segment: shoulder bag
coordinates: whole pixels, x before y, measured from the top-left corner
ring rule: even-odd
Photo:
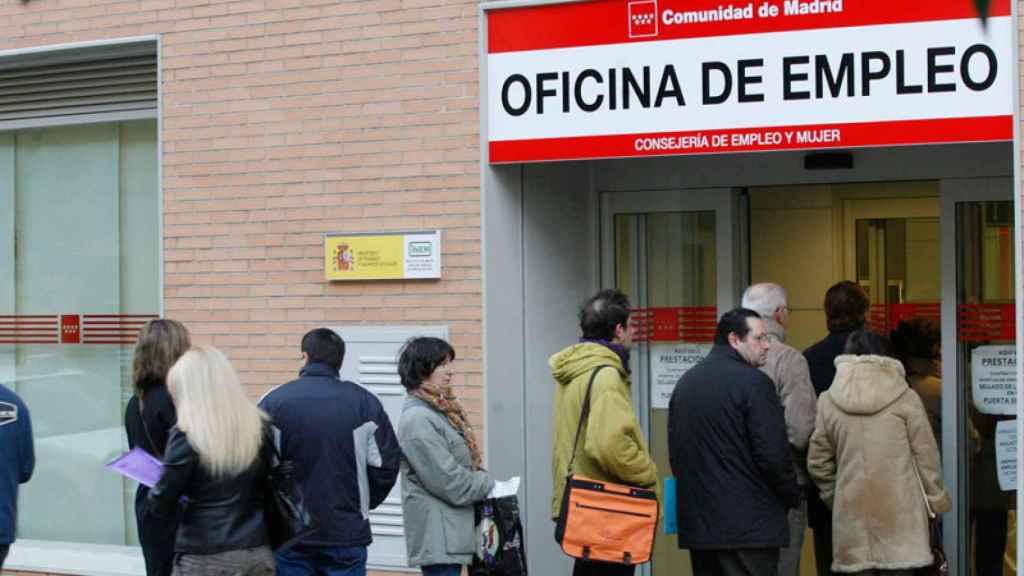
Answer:
[[[918,569],[918,573],[924,576],[949,576],[949,564],[942,545],[942,538],[940,526],[940,520],[933,510],[928,499],[919,470],[915,461],[914,469],[925,505],[928,517],[929,525],[929,537],[931,550],[933,557],[933,563],[929,566]]]
[[[659,507],[655,490],[591,479],[573,473],[573,466],[582,430],[590,412],[591,392],[597,373],[603,368],[612,366],[598,366],[592,372],[588,383],[575,438],[572,455],[568,467],[561,509],[556,528],[556,539],[565,553],[574,558],[627,565],[634,565],[649,562],[652,553],[659,514]]]
[[[293,479],[294,464],[289,460],[282,460],[276,441],[276,434],[268,433],[265,440],[269,445],[270,450],[269,469],[266,498],[264,509],[270,547],[276,552],[285,550],[303,538],[315,532],[319,528],[319,523],[313,514],[306,508],[301,488]]]

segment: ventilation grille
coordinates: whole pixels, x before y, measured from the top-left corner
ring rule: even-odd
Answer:
[[[149,54],[117,55],[106,54],[91,59],[59,62],[37,62],[32,65],[0,68],[0,124],[44,118],[148,110],[157,111],[157,58],[155,52]]]

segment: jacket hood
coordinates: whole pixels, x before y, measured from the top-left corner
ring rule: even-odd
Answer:
[[[835,359],[836,375],[829,392],[833,401],[843,411],[849,414],[876,414],[891,404],[908,390],[903,366],[897,359],[872,355],[840,355]]]
[[[586,342],[570,346],[553,355],[549,359],[549,365],[556,382],[563,386],[567,385],[582,374],[588,373],[598,366],[603,365],[609,365],[615,367],[620,373],[625,374],[620,357],[612,350],[600,344]]]

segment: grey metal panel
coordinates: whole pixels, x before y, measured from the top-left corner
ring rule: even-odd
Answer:
[[[524,329],[522,195],[522,172],[519,166],[485,167],[482,195],[482,213],[483,353],[485,422],[484,433],[487,466],[499,479],[523,474],[526,467],[525,422]],[[528,499],[529,486],[523,485],[520,494],[524,502]],[[490,458],[499,453],[502,458]]]
[[[808,184],[821,183],[916,180],[975,177],[1011,176],[1014,164],[1009,142],[971,144],[852,149],[854,168],[850,170],[804,170],[803,160],[807,152],[769,152],[625,159],[593,161],[599,191],[625,191]]]
[[[599,260],[592,257],[593,247],[598,241],[597,220],[588,216],[595,213],[587,162],[575,162],[524,166],[523,199],[525,357],[525,413],[530,420],[526,427],[527,465],[524,476],[528,489],[525,514],[530,522],[526,537],[531,572],[538,574],[567,574],[568,559],[557,547],[552,536],[553,525],[550,519],[552,488],[551,458],[553,381],[547,362],[551,354],[577,341],[579,336],[577,314],[579,304],[595,291],[594,279]]]

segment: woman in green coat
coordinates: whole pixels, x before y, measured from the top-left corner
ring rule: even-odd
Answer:
[[[403,348],[398,367],[402,383],[408,392],[398,430],[398,437],[402,448],[401,479],[402,501],[409,565],[420,567],[424,576],[458,576],[471,561],[475,550],[474,503],[484,499],[493,487],[494,481],[481,467],[481,453],[463,408],[450,389],[455,352],[443,339],[422,337],[410,340]]]

